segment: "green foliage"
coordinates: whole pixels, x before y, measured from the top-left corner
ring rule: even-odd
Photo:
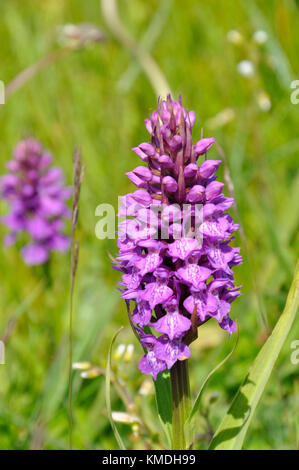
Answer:
[[[221,368],[230,358],[233,354],[236,348],[238,341],[238,336],[233,348],[226,357],[213,368],[209,373],[201,385],[193,405],[189,416],[185,424],[186,429],[188,430],[187,435],[192,436],[190,441],[187,446],[188,449],[193,442],[193,437],[195,434],[195,419],[200,410],[201,400],[204,389],[210,379],[217,370]],[[239,329],[236,334],[239,335]]]
[[[266,342],[259,353],[249,371],[232,404],[216,432],[210,445],[210,449],[223,450],[241,450],[249,426],[274,366],[280,351],[286,339],[294,320],[298,309],[299,301],[299,262],[298,262],[292,285],[288,295],[286,306],[271,335]]]
[[[290,103],[290,80],[299,79],[298,3],[291,0],[263,2],[259,0],[226,2],[193,0],[169,2],[161,12],[162,27],[155,15],[163,0],[119,0],[121,19],[139,43],[149,28],[155,40],[143,39],[143,46],[150,50],[166,77],[176,97],[181,93],[186,107],[196,111],[194,138],[199,138],[202,126],[205,136],[214,136],[225,150],[240,216],[246,236],[250,263],[244,255],[244,265],[235,270],[244,295],[233,304],[232,317],[239,322],[240,336],[237,351],[211,378],[201,397],[202,406],[196,420],[197,438],[195,449],[205,449],[251,365],[267,338],[261,319],[260,306],[266,311],[270,332],[277,322],[285,303],[298,253],[298,220],[299,180],[297,172],[299,153],[299,106]],[[100,10],[99,0],[63,2],[59,0],[0,0],[1,78],[6,85],[22,70],[58,47],[55,42],[57,26],[68,23],[93,23],[107,32],[107,40],[70,53],[34,77],[0,108],[0,174],[5,173],[5,164],[18,140],[29,135],[36,137],[53,153],[55,163],[64,169],[68,185],[72,180],[72,154],[75,145],[80,145],[86,172],[81,194],[78,233],[81,247],[74,300],[74,361],[90,361],[104,369],[111,336],[126,320],[126,312],[115,288],[120,274],[111,269],[106,249],[115,254],[116,240],[98,240],[95,236],[95,209],[98,204],[109,202],[117,209],[117,197],[134,188],[123,174],[139,164],[136,156],[130,149],[148,138],[142,122],[155,106],[156,97],[146,77],[130,53],[110,36]],[[64,449],[68,447],[68,424],[67,405],[69,256],[54,254],[49,267],[50,279],[46,279],[43,270],[27,268],[20,258],[17,246],[0,249],[0,337],[6,333],[6,365],[0,365],[0,449]],[[291,342],[299,338],[299,324],[296,318],[250,425],[244,447],[248,449],[293,449],[298,447],[298,405],[295,399],[298,388],[298,367],[290,362]],[[74,396],[73,448],[78,449],[115,449],[117,445],[107,415],[105,403],[105,379],[102,374],[92,380],[82,378],[79,371],[74,371]],[[134,398],[142,419],[151,429],[151,439],[144,433],[142,441],[133,437],[130,427],[118,423],[118,429],[127,447],[134,449],[148,444],[153,448],[160,448],[161,427],[152,390],[141,393],[146,378],[139,373],[138,364],[142,352],[128,324],[122,334],[122,343],[134,343],[135,351],[131,361],[120,363],[123,379]],[[192,357],[190,364],[191,390],[195,393],[212,368],[232,349],[234,338],[230,342],[211,319],[210,325],[199,328],[199,340],[191,345]],[[254,61],[256,73],[251,79],[237,73],[237,63],[245,58]],[[268,41],[263,45],[255,45],[251,35],[260,27],[268,32]],[[235,45],[226,40],[227,31],[237,29],[243,36],[242,44]],[[111,406],[113,411],[124,411],[123,402],[113,388]],[[260,106],[260,91],[265,91],[271,102],[271,109],[263,111]],[[118,83],[129,70],[124,89]],[[235,242],[245,252],[243,241],[237,238]],[[0,214],[6,213],[7,207],[0,202]],[[0,240],[6,234],[5,228],[0,225]],[[213,148],[209,156],[218,158],[217,150]],[[210,400],[216,393],[219,399],[211,404]]]
[[[115,423],[112,416],[111,403],[110,389],[111,381],[111,360],[112,348],[115,341],[118,335],[123,328],[122,326],[115,334],[112,339],[111,342],[108,353],[107,363],[106,370],[106,404],[108,415],[113,432],[119,446],[120,450],[124,450],[126,449],[121,437],[118,431]]]

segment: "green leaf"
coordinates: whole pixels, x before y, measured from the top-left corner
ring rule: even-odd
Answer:
[[[216,432],[212,440],[209,448],[217,450],[241,450],[249,425],[267,383],[277,358],[291,327],[295,317],[299,302],[299,263],[298,261],[292,284],[289,292],[284,310],[277,323],[271,335],[264,345],[250,368],[246,377],[235,397],[228,411]]]
[[[170,371],[166,371],[158,374],[156,381],[154,381],[157,407],[160,420],[168,441],[168,448],[171,448],[172,438],[172,405],[171,396],[170,375]]]
[[[189,416],[185,424],[186,435],[189,436],[189,441],[191,438],[191,436],[194,436],[195,420],[196,415],[199,410],[201,398],[204,389],[206,385],[209,380],[218,369],[231,357],[235,350],[238,343],[239,333],[239,327],[237,330],[237,337],[233,348],[225,358],[221,362],[217,364],[214,368],[207,376],[203,382],[201,386],[193,406]],[[187,449],[192,443],[190,440],[187,444]]]
[[[200,401],[203,390],[205,386],[214,373],[231,357],[235,350],[238,342],[239,331],[238,329],[236,341],[234,345],[232,350],[230,352],[221,362],[217,364],[213,370],[208,374],[206,378],[202,384],[197,396],[190,414],[188,420],[189,421],[193,419],[198,410],[200,405]]]
[[[111,426],[113,430],[114,434],[115,437],[121,450],[126,450],[125,446],[120,435],[118,431],[115,423],[112,417],[111,401],[110,396],[111,374],[111,357],[113,345],[118,335],[123,328],[122,326],[115,334],[112,339],[109,349],[108,354],[106,370],[106,403],[107,411]]]
[[[154,381],[156,401],[158,413],[159,418],[167,439],[168,448],[172,448],[172,401],[170,379],[170,372],[168,369],[157,375],[157,379]],[[144,331],[148,334],[152,334],[150,327],[145,326]],[[135,334],[136,334],[135,330],[132,326],[132,328]],[[146,349],[143,347],[144,352],[146,353]]]

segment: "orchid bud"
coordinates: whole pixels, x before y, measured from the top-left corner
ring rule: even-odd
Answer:
[[[199,168],[199,174],[201,178],[206,179],[212,177],[218,168],[221,162],[220,160],[207,160],[203,162]]]
[[[213,138],[204,138],[200,140],[195,144],[194,149],[195,155],[198,156],[203,154],[207,152],[211,147],[215,141],[215,139]]]
[[[162,183],[167,191],[170,193],[174,193],[177,191],[178,185],[175,179],[170,176],[167,176],[163,178]]]

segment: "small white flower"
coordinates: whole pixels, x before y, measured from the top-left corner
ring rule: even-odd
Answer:
[[[254,32],[253,37],[253,41],[260,45],[264,44],[268,39],[268,35],[265,31],[261,30],[258,30]]]
[[[255,68],[253,63],[251,61],[247,60],[242,60],[242,61],[238,63],[237,68],[238,71],[242,76],[247,77],[249,78],[253,76],[255,72]]]
[[[113,354],[113,356],[112,356],[114,361],[119,361],[122,357],[124,353],[126,348],[125,344],[119,344],[116,350]]]
[[[96,378],[101,375],[105,374],[105,370],[95,366],[94,366],[88,370],[81,372],[80,377],[84,379],[92,379]]]
[[[227,32],[227,40],[231,43],[238,45],[239,44],[243,41],[243,38],[241,34],[236,30],[231,30]]]
[[[59,44],[63,46],[67,46],[71,48],[76,48],[80,47],[85,46],[93,42],[99,42],[104,41],[105,37],[102,31],[98,27],[88,23],[74,24],[69,23],[61,26],[57,26],[58,37],[57,39]]]
[[[90,362],[86,361],[83,361],[79,362],[74,362],[72,365],[72,369],[75,370],[79,370],[84,371],[89,369],[93,366],[92,365]]]
[[[133,356],[134,350],[134,346],[133,344],[129,344],[127,347],[124,357],[124,361],[126,362],[130,362]]]
[[[128,424],[140,423],[140,419],[136,416],[125,412],[120,412],[112,411],[112,417],[113,421],[121,423]]]
[[[139,394],[142,395],[147,396],[153,394],[154,394],[154,389],[152,380],[146,379],[142,382],[140,389],[139,390]]]
[[[270,110],[271,108],[271,101],[269,96],[266,92],[262,91],[260,91],[257,97],[257,101],[258,105],[262,111],[266,112]]]

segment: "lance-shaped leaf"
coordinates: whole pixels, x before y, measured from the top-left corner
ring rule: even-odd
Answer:
[[[216,432],[209,448],[216,450],[241,450],[249,425],[267,383],[277,358],[291,327],[295,317],[299,302],[299,263],[298,261],[292,284],[289,292],[284,310],[275,327],[271,335],[264,345],[250,368],[246,377],[235,397],[228,411]]]
[[[238,343],[239,333],[239,327],[237,330],[237,337],[234,345],[232,349],[225,358],[212,369],[203,382],[198,393],[196,398],[189,416],[185,424],[185,430],[186,434],[189,438],[189,441],[187,443],[187,449],[193,444],[192,440],[195,433],[195,419],[200,409],[201,399],[203,391],[207,383],[217,370],[221,368],[230,358],[233,354],[236,348]]]
[[[169,371],[165,371],[157,375],[157,380],[154,382],[157,406],[159,418],[166,436],[167,440],[168,447],[171,448],[172,438],[172,426],[171,428],[172,420],[172,407],[171,394],[170,379],[170,375]]]

